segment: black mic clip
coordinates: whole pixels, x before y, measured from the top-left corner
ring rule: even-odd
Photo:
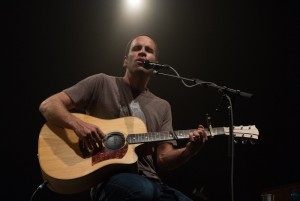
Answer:
[[[170,68],[169,65],[161,64],[148,61],[150,60],[145,60],[143,64],[143,67],[146,69],[152,69],[156,70],[163,69],[168,69]]]

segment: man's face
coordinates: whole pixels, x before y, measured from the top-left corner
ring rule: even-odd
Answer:
[[[129,51],[128,55],[125,57],[123,66],[129,70],[134,70],[139,69],[146,70],[143,68],[143,64],[145,60],[148,60],[152,62],[156,62],[156,58],[155,54],[157,50],[156,49],[156,45],[152,39],[146,36],[139,36],[132,41]]]

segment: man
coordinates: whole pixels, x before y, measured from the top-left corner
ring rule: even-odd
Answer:
[[[83,121],[71,114],[70,110],[77,108],[85,111],[89,115],[104,119],[112,119],[127,116],[136,116],[143,120],[149,132],[173,131],[171,108],[168,102],[154,95],[147,87],[147,85],[153,73],[153,69],[145,69],[143,66],[145,60],[152,62],[158,62],[158,48],[153,39],[146,35],[139,35],[129,42],[127,47],[123,65],[126,71],[124,77],[116,77],[107,75],[102,73],[90,76],[71,87],[51,96],[42,102],[40,106],[40,110],[46,120],[58,126],[72,129],[76,134],[88,148],[93,149],[93,144],[101,142],[105,135],[98,126]],[[191,200],[179,191],[168,186],[163,183],[156,171],[157,167],[168,170],[176,168],[185,163],[196,154],[197,154],[207,139],[203,126],[199,125],[197,129],[189,135],[190,142],[184,148],[176,148],[176,141],[172,141],[152,143],[147,143],[140,145],[138,150],[136,150],[138,157],[138,174],[132,173],[119,173],[111,176],[91,189],[91,196],[93,201],[144,200]]]

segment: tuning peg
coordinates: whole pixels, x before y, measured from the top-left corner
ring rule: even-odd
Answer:
[[[235,139],[234,138],[234,143],[237,144],[239,143],[239,141]]]
[[[247,143],[247,139],[243,139],[241,140],[242,144],[246,144]]]
[[[249,140],[251,145],[255,145],[255,141],[253,140]]]

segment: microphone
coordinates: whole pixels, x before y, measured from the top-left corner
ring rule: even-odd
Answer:
[[[143,67],[146,69],[152,69],[156,70],[163,69],[168,69],[169,67],[168,65],[162,64],[151,62],[149,60],[145,60],[143,64]]]

